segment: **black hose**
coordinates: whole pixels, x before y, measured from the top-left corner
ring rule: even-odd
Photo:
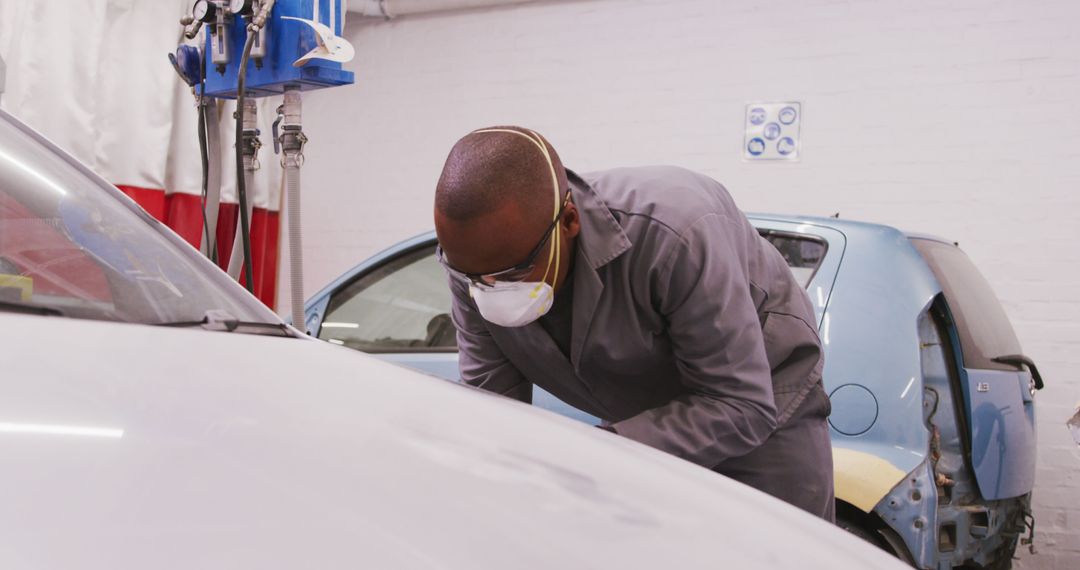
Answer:
[[[208,190],[208,155],[206,143],[206,134],[205,111],[200,97],[198,112],[198,135],[200,150],[200,159],[202,171],[201,194],[201,204],[203,227],[203,234],[207,248],[207,256],[210,257],[210,250],[209,231],[206,210],[206,205]]]
[[[239,66],[237,96],[235,133],[236,137],[235,151],[237,175],[237,185],[243,246],[245,285],[249,292],[254,293],[250,243],[249,224],[247,212],[247,203],[246,188],[244,179],[243,146],[243,120],[244,94],[247,64],[253,44],[257,34],[248,30],[246,39]]]
[[[199,94],[199,158],[202,163],[203,174],[202,191],[203,233],[206,240],[206,257],[217,263],[217,246],[210,237],[210,223],[206,219],[206,196],[208,184],[210,177],[210,150],[206,146],[206,107],[204,107],[204,95]],[[204,76],[204,81],[200,83],[204,91],[206,85]]]
[[[217,257],[216,244],[213,238],[210,234],[207,214],[206,210],[207,206],[208,188],[209,150],[207,146],[207,126],[205,113],[205,109],[200,102],[199,111],[199,131],[200,155],[202,167],[202,188],[201,192],[202,214],[202,218],[204,226],[204,234],[207,246],[207,256],[215,263],[217,263]]]
[[[207,255],[213,262],[217,263],[216,245],[212,240],[210,235],[206,210],[208,190],[209,150],[207,144],[207,128],[205,109],[205,61],[202,61],[200,67],[200,77],[198,101],[198,134],[200,149],[200,155],[202,171],[201,197],[202,215],[204,234],[207,246]]]

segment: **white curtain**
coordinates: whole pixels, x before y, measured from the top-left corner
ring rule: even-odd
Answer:
[[[179,19],[191,9],[191,0],[0,0],[0,52],[7,65],[7,83],[0,106],[36,129],[115,184],[193,194],[201,192],[201,176],[196,125],[196,109],[191,91],[178,77],[166,58],[182,40]],[[255,207],[278,211],[280,171],[277,157],[273,155],[270,127],[280,96],[259,100],[263,148],[259,157],[263,167],[256,176],[256,188],[250,191]],[[224,202],[235,202],[232,101],[222,106],[220,130]]]

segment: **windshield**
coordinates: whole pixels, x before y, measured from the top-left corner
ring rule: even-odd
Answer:
[[[10,306],[26,304],[53,308],[72,317],[154,324],[202,319],[207,310],[222,310],[243,321],[280,322],[275,315],[195,251],[112,188],[6,115],[0,112],[0,302]]]

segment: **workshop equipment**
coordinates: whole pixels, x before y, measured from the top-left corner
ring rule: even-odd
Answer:
[[[254,184],[254,172],[260,168],[258,155],[261,145],[254,98],[284,95],[284,103],[278,108],[273,135],[274,151],[282,154],[288,219],[291,314],[297,327],[303,327],[303,305],[300,200],[300,169],[304,160],[303,150],[307,139],[301,124],[301,91],[353,84],[355,75],[342,67],[355,56],[353,47],[341,35],[344,22],[343,0],[196,0],[191,14],[181,20],[187,40],[199,38],[197,47],[182,44],[169,58],[181,78],[191,86],[199,107],[199,133],[203,175],[203,200],[204,230],[200,251],[213,258],[221,184],[216,99],[236,99],[235,152],[240,223],[227,270],[234,279],[242,274],[249,291],[253,286],[249,220],[254,206],[247,193]]]

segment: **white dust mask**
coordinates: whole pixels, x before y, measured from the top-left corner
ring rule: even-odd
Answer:
[[[491,287],[470,285],[470,292],[483,318],[491,323],[504,327],[520,327],[532,323],[548,312],[552,306],[554,293],[552,286],[545,282],[521,282],[511,283],[497,282]]]

